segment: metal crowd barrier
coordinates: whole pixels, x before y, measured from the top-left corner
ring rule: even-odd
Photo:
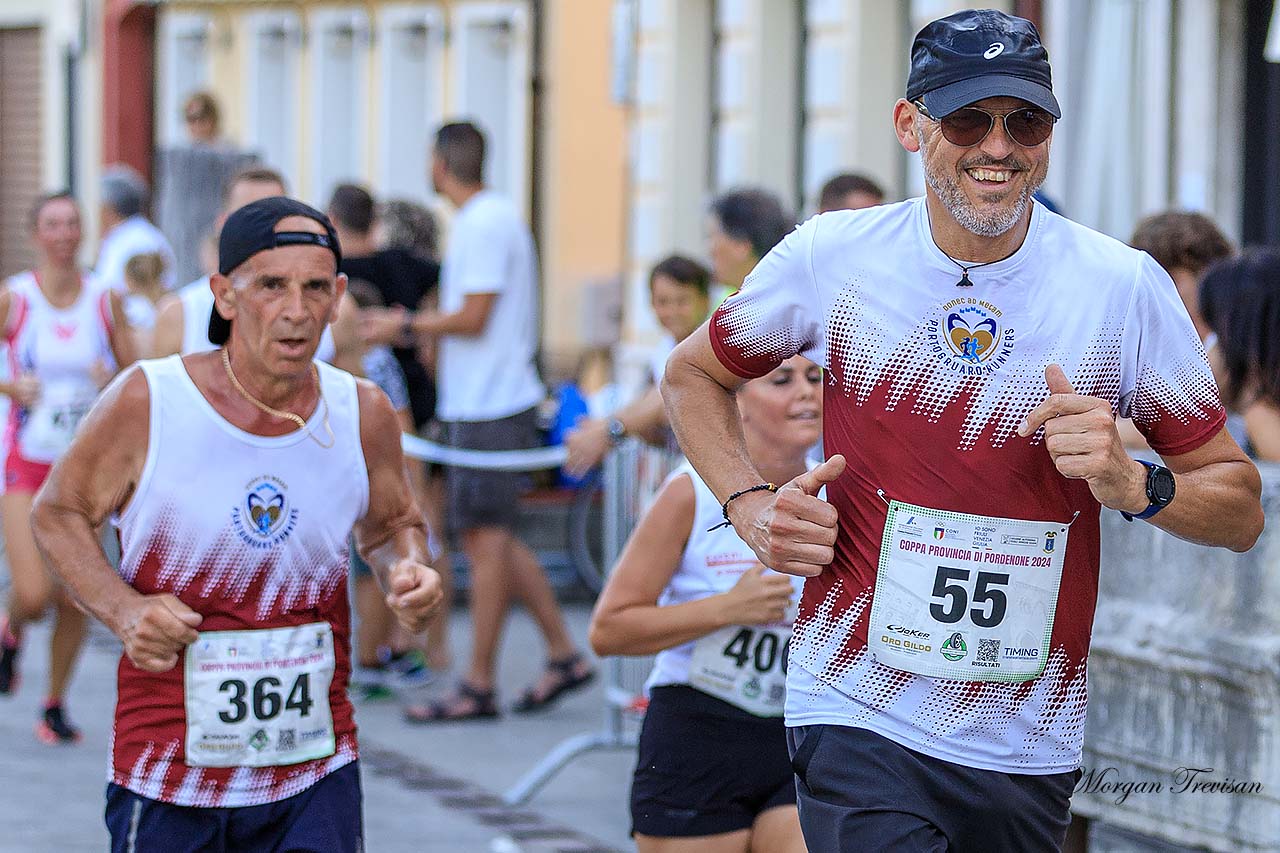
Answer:
[[[1089,701],[1083,767],[1085,774],[1072,800],[1072,811],[1091,820],[1091,850],[1206,850],[1230,853],[1280,851],[1280,465],[1260,465],[1264,482],[1263,504],[1268,524],[1258,544],[1246,555],[1191,545],[1143,523],[1128,524],[1116,513],[1104,512],[1099,600],[1089,664]]]
[[[642,688],[652,665],[652,657],[609,657],[602,662],[605,698],[601,728],[571,737],[560,743],[502,796],[509,805],[523,804],[533,796],[557,773],[578,756],[598,750],[624,750],[635,748],[640,724],[647,702]],[[636,522],[667,476],[682,461],[678,455],[632,441],[620,445],[606,459],[604,465],[604,553],[606,570],[614,564]]]

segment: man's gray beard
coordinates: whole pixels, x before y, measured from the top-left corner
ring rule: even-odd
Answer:
[[[992,238],[1006,233],[1020,221],[1032,196],[1039,187],[1041,182],[1024,184],[1011,208],[996,211],[988,215],[981,214],[972,206],[955,179],[934,173],[929,167],[921,149],[921,160],[926,182],[942,202],[953,218],[964,228],[977,235]]]

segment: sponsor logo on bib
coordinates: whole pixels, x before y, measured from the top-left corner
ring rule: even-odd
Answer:
[[[962,632],[955,632],[944,642],[940,648],[940,652],[944,658],[952,662],[962,660],[968,653],[968,649],[963,636]]]
[[[1055,547],[1056,533],[1057,532],[1051,531],[1045,533],[1045,538],[1043,548],[1044,553],[1048,554],[1053,552]]]

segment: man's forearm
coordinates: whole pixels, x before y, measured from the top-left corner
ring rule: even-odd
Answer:
[[[661,391],[668,418],[681,447],[689,461],[717,497],[722,500],[732,493],[760,483],[761,476],[748,456],[738,408],[733,393],[695,365],[674,357],[668,364]]]
[[[651,444],[657,445],[663,443],[663,432],[668,423],[667,415],[662,396],[657,386],[653,386],[640,397],[617,412],[616,417],[624,426],[628,435],[633,435]]]
[[[42,507],[37,506],[31,517],[32,528],[36,544],[45,562],[70,591],[74,598],[118,636],[121,628],[119,619],[124,603],[141,595],[126,583],[109,563],[91,523],[87,518],[69,509]]]
[[[1242,552],[1252,547],[1263,527],[1263,518],[1260,504],[1261,480],[1256,468],[1248,461],[1224,461],[1210,464],[1192,471],[1176,474],[1176,496],[1172,503],[1150,519],[1150,523],[1180,538],[1203,545],[1225,547]]]
[[[414,334],[438,336],[446,335],[463,336],[477,336],[483,331],[483,326],[477,329],[471,319],[461,312],[445,313],[434,311],[420,311],[411,315],[410,328]]]
[[[383,589],[389,590],[389,580],[392,567],[406,559],[425,565],[430,565],[424,522],[420,518],[413,521],[406,520],[394,533],[377,545],[359,547],[361,556],[369,566]]]

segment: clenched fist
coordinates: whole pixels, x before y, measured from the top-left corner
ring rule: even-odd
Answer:
[[[181,652],[198,638],[196,629],[204,618],[170,593],[145,596],[139,595],[129,604],[117,622],[116,632],[123,644],[125,653],[137,668],[150,672],[166,672],[177,664]]]
[[[415,634],[424,630],[442,602],[443,592],[441,577],[434,569],[412,560],[406,559],[398,562],[392,567],[388,579],[387,605],[407,630]]]

